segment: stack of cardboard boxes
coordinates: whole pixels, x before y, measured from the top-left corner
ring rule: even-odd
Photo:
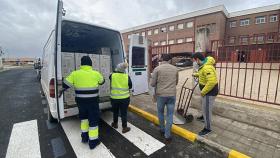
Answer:
[[[74,53],[63,52],[62,55],[62,75],[63,79],[67,77],[71,72],[75,70],[75,60],[74,62],[75,57]],[[64,92],[64,100],[68,106],[72,106],[76,104],[75,101],[75,92],[73,87],[71,87],[71,88]]]
[[[81,65],[81,58],[84,56],[88,56],[90,57],[92,61],[92,65],[93,69],[100,72],[103,76],[105,80],[105,83],[101,86],[99,88],[99,96],[102,97],[109,97],[110,95],[110,82],[109,77],[112,71],[112,64],[110,48],[103,48],[100,50],[102,51],[95,54],[77,53],[73,53],[63,52],[62,55],[62,72],[63,78],[67,77],[71,72],[75,70],[79,70],[79,69]],[[75,93],[73,88],[70,89],[64,92],[64,101],[66,105],[70,107],[72,106],[76,106],[75,99]]]

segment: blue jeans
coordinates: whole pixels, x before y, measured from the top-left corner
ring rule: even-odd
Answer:
[[[165,133],[165,138],[167,138],[171,137],[171,129],[173,122],[173,116],[175,104],[176,98],[175,96],[158,96],[157,99],[157,103],[158,115],[160,126],[160,131]],[[166,123],[165,125],[164,112],[165,104],[167,107],[167,114],[166,119]]]

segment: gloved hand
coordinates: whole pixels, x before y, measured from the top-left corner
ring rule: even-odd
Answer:
[[[63,90],[59,90],[58,95],[59,99],[61,97],[63,93],[66,89],[61,89]]]

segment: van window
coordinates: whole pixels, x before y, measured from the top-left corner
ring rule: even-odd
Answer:
[[[111,49],[112,53],[116,52],[121,53],[123,53],[121,42],[121,37],[119,32],[112,30],[96,26],[81,23],[64,20],[62,23],[61,44],[62,42],[61,51],[64,52],[77,52],[81,53],[98,54],[100,53],[100,49],[104,47],[107,47]]]

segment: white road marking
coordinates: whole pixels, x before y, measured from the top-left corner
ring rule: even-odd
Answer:
[[[6,158],[41,158],[39,139],[38,131],[37,120],[30,120],[32,121],[28,121],[14,124],[13,127],[6,155]]]
[[[148,156],[165,146],[166,145],[151,136],[140,129],[136,127],[128,122],[127,124],[131,129],[132,130],[124,134],[122,132],[121,122],[121,118],[119,118],[119,124],[118,122],[119,128],[117,129],[116,130],[127,139],[141,150]],[[113,121],[112,114],[111,112],[107,112],[102,115],[102,119],[108,124],[111,125],[112,121]]]
[[[88,144],[84,143],[81,142],[80,124],[80,120],[79,120],[75,118],[70,118],[61,121],[61,124],[73,149],[76,154],[77,157],[80,158],[100,157],[101,158],[115,158],[115,157],[103,143],[102,143],[92,150],[90,150]]]

